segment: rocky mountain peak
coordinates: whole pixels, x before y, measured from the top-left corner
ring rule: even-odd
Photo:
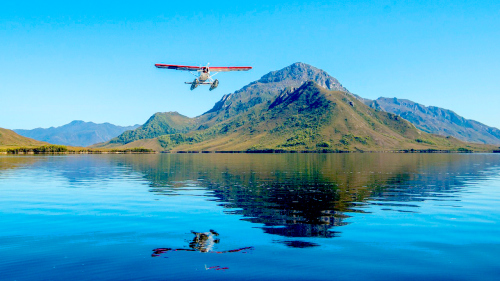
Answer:
[[[321,87],[330,90],[349,92],[346,88],[341,85],[338,80],[329,75],[327,72],[307,64],[301,62],[297,62],[280,70],[270,72],[258,80],[253,82],[232,94],[224,95],[220,101],[215,104],[213,108],[205,113],[215,113],[223,110],[228,111],[231,116],[256,105],[275,98],[286,88],[298,88],[306,82],[313,81]]]
[[[296,87],[308,81],[313,81],[322,87],[331,90],[335,90],[347,92],[349,91],[339,83],[339,81],[331,76],[326,72],[322,70],[307,64],[301,62],[297,62],[280,70],[271,72],[265,75],[259,80],[256,82],[265,83],[273,83],[285,82],[286,86],[294,86]],[[296,85],[298,81],[299,85]]]

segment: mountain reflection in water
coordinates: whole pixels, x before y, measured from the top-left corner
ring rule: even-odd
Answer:
[[[338,234],[337,227],[347,224],[346,220],[351,212],[364,212],[365,207],[371,205],[383,205],[386,210],[394,210],[404,212],[418,212],[418,206],[410,202],[426,200],[430,197],[434,200],[450,201],[459,200],[455,195],[462,187],[467,175],[485,170],[490,163],[484,162],[472,164],[466,157],[474,157],[478,155],[438,154],[429,155],[407,154],[332,154],[228,155],[216,154],[212,155],[170,155],[170,157],[155,156],[139,158],[126,158],[128,165],[143,173],[145,178],[151,182],[151,191],[159,195],[174,195],[189,186],[197,186],[206,188],[212,192],[213,199],[226,209],[226,213],[241,215],[244,220],[263,225],[262,229],[267,233],[290,237],[333,237]],[[290,246],[297,244],[291,241]]]
[[[233,155],[219,154],[185,155],[153,155],[85,156],[49,158],[44,161],[34,161],[29,157],[17,157],[34,165],[40,164],[74,182],[84,178],[87,182],[104,180],[108,178],[125,176],[133,171],[150,182],[150,191],[158,195],[174,196],[186,189],[199,188],[210,191],[208,200],[216,200],[227,214],[241,215],[243,220],[263,225],[262,229],[267,233],[290,237],[333,237],[338,234],[338,227],[347,224],[348,213],[363,212],[369,205],[382,205],[384,209],[405,212],[418,212],[418,206],[412,202],[427,200],[440,200],[451,204],[460,198],[456,195],[462,188],[468,176],[473,174],[476,180],[488,169],[488,161],[469,161],[470,157],[481,157],[481,155],[435,154],[431,155],[411,154],[269,154],[264,155],[244,154]]]
[[[65,177],[79,188],[92,181],[99,182],[116,177],[137,176],[149,181],[150,191],[158,195],[175,196],[185,190],[196,189],[207,191],[202,195],[219,203],[226,213],[242,216],[242,220],[258,224],[266,233],[289,237],[334,237],[339,234],[339,226],[348,224],[349,213],[364,212],[371,205],[380,205],[385,210],[404,212],[418,212],[417,201],[438,200],[450,205],[461,199],[458,195],[470,175],[474,175],[474,181],[487,176],[490,162],[498,162],[497,157],[489,159],[487,155],[433,154],[242,154],[162,154],[158,155],[124,155],[37,157],[5,157],[0,165],[0,178],[3,171],[25,165],[39,165],[50,172]],[[305,245],[298,241],[287,241],[289,247],[310,247],[315,245]],[[483,157],[486,161],[470,161],[470,157]]]

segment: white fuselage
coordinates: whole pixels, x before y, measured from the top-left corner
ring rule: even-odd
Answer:
[[[199,78],[198,78],[200,82],[204,82],[210,78],[210,72],[208,68],[208,67],[206,68],[202,68],[204,69],[199,70]]]

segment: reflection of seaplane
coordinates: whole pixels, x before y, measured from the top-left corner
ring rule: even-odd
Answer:
[[[211,85],[209,90],[211,91],[218,87],[219,82],[217,79],[213,80],[212,77],[216,75],[218,72],[239,71],[247,71],[253,68],[251,67],[209,67],[208,65],[203,67],[191,66],[174,65],[162,64],[154,64],[158,68],[172,69],[177,70],[188,71],[196,77],[193,82],[184,82],[187,84],[191,84],[191,90],[194,90],[197,86],[201,84],[206,85]],[[216,72],[211,75],[211,71]],[[193,73],[195,70],[198,74]]]
[[[189,244],[189,248],[176,248],[178,249],[170,248],[159,248],[153,249],[152,257],[157,257],[167,252],[184,251],[192,252],[213,253],[221,254],[226,253],[234,253],[239,252],[246,253],[247,250],[253,250],[253,247],[246,247],[232,250],[220,251],[213,251],[214,245],[220,243],[219,239],[214,237],[220,236],[217,232],[211,229],[209,232],[197,232],[191,231],[195,236]],[[205,269],[210,269],[223,270],[228,268],[221,268],[219,266],[207,268]]]

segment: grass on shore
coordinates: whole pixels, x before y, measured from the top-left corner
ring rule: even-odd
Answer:
[[[118,153],[155,153],[154,150],[141,147],[128,148],[120,149],[104,149],[96,148],[74,147],[70,147],[62,145],[45,145],[41,146],[0,146],[0,153],[7,154],[95,154]]]

